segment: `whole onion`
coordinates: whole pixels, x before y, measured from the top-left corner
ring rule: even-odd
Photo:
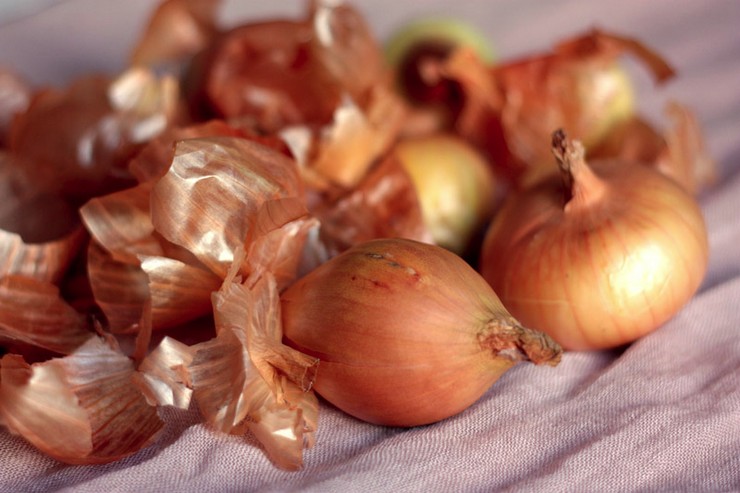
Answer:
[[[583,148],[578,141],[570,141],[561,130],[553,135],[553,148],[560,165],[562,177],[555,175],[533,187],[509,196],[490,225],[485,237],[480,260],[481,273],[499,295],[506,308],[526,325],[546,332],[567,349],[579,350],[609,348],[628,343],[656,329],[674,315],[692,296],[698,288],[706,271],[708,258],[708,239],[703,217],[696,200],[678,183],[648,166],[619,159],[585,161]]]
[[[459,413],[475,402],[507,370],[521,360],[557,365],[562,351],[547,335],[523,327],[504,309],[495,293],[480,275],[458,256],[441,247],[404,239],[379,239],[357,245],[326,262],[288,288],[281,296],[284,337],[287,344],[320,360],[314,388],[319,395],[351,415],[372,423],[397,426],[413,426],[431,423]]]
[[[394,149],[394,153],[410,176],[416,190],[424,221],[435,243],[461,255],[468,253],[473,239],[483,228],[492,214],[497,193],[497,181],[491,166],[480,152],[465,140],[450,133],[434,133],[429,135],[399,140]]]

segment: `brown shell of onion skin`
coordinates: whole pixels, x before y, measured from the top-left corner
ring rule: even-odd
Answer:
[[[380,239],[357,245],[325,263],[292,285],[281,295],[284,339],[289,346],[321,359],[313,390],[348,414],[371,423],[394,426],[416,426],[435,422],[459,413],[477,401],[501,375],[518,361],[526,359],[554,364],[559,360],[560,348],[546,336],[523,329],[504,309],[495,294],[482,278],[458,256],[440,247],[405,239]]]
[[[280,19],[237,26],[218,35],[207,48],[193,58],[187,72],[184,88],[192,110],[199,118],[208,117],[238,118],[247,117],[254,119],[257,128],[273,132],[287,125],[306,121],[329,122],[341,95],[340,88],[330,82],[312,55],[309,44],[312,34],[311,25],[305,22]]]
[[[480,270],[511,313],[527,326],[546,332],[568,350],[583,350],[613,348],[631,342],[656,329],[673,316],[685,305],[699,287],[707,268],[709,241],[699,204],[679,184],[647,166],[620,160],[594,160],[589,167],[605,186],[590,204],[564,203],[564,185],[559,176],[550,177],[532,188],[509,196],[488,229],[482,248]]]

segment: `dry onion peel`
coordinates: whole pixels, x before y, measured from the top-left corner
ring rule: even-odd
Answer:
[[[23,112],[28,107],[33,91],[30,84],[19,74],[6,68],[0,68],[0,148],[5,147],[6,142],[10,126],[15,115]]]
[[[130,64],[135,65],[158,65],[183,61],[188,57],[192,56],[205,47],[217,33],[216,16],[218,8],[221,4],[221,0],[162,0],[150,16],[147,24],[139,38],[130,55]]]
[[[666,108],[666,113],[673,124],[665,133],[666,146],[665,153],[659,161],[657,166],[659,170],[672,177],[692,193],[699,193],[716,183],[718,175],[715,161],[710,154],[697,118],[689,108],[673,100]]]
[[[37,91],[28,108],[14,120],[9,137],[9,150],[29,162],[26,172],[38,183],[41,190],[61,194],[80,205],[90,198],[130,186],[133,180],[127,169],[127,162],[147,140],[152,138],[179,119],[178,88],[171,76],[158,77],[142,68],[136,68],[122,73],[115,79],[99,76],[89,76],[78,79],[64,89],[53,88]]]
[[[311,11],[309,16],[313,30],[311,45],[317,60],[332,80],[339,84],[343,91],[363,107],[368,93],[389,82],[389,77],[379,45],[363,16],[348,2],[328,0],[318,0],[310,3]]]
[[[116,261],[133,264],[138,264],[137,256],[142,254],[153,255],[162,254],[163,250],[161,243],[154,235],[154,228],[151,222],[149,204],[152,185],[148,182],[137,186],[103,196],[91,199],[79,210],[86,228],[94,240],[110,254]]]
[[[282,468],[293,470],[299,468],[302,463],[302,449],[313,442],[312,435],[316,428],[318,413],[318,404],[314,395],[310,391],[318,361],[281,344],[280,305],[275,280],[268,275],[255,280],[250,278],[243,283],[237,278],[227,278],[222,287],[214,296],[214,312],[218,334],[217,338],[194,346],[195,354],[188,368],[196,402],[209,423],[224,432],[242,433],[249,429],[256,435],[274,462]]]
[[[669,101],[664,111],[668,119],[668,128],[662,130],[645,119],[636,115],[615,127],[589,154],[596,158],[616,158],[628,161],[636,161],[655,168],[684,186],[691,193],[698,194],[717,182],[718,173],[716,163],[709,153],[699,121],[691,109],[676,101]]]
[[[695,199],[675,181],[644,165],[617,160],[596,160],[586,163],[583,148],[578,142],[567,139],[561,131],[553,136],[553,149],[560,164],[564,179],[555,176],[530,189],[509,196],[489,228],[481,255],[481,272],[494,288],[509,311],[527,325],[545,331],[566,348],[576,350],[609,348],[628,343],[654,330],[674,315],[691,297],[700,285],[707,267],[708,239],[701,211]]]
[[[474,56],[453,56],[439,69],[445,76],[460,83],[466,97],[456,125],[461,134],[490,152],[495,165],[515,180],[527,184],[538,180],[550,161],[549,136],[554,128],[567,128],[589,148],[596,145],[617,125],[634,114],[635,97],[630,79],[618,63],[621,55],[630,54],[645,63],[658,82],[664,82],[675,75],[673,68],[656,52],[634,39],[595,29],[590,32],[559,43],[552,52],[486,66]]]
[[[23,276],[13,275],[0,278],[0,341],[5,340],[17,341],[32,346],[42,348],[62,354],[69,354],[86,341],[92,334],[91,328],[84,316],[76,311],[60,296],[59,289],[52,284]]]
[[[150,183],[146,182],[135,187],[91,200],[81,210],[82,217],[93,238],[88,251],[88,275],[95,300],[106,316],[109,330],[118,333],[136,332],[139,328],[142,316],[149,316],[154,329],[164,328],[188,321],[208,313],[210,292],[218,287],[220,279],[206,269],[189,253],[167,242],[156,233],[151,222],[149,211]]]
[[[194,349],[170,337],[165,337],[142,361],[137,368],[138,372],[134,376],[134,381],[151,406],[171,406],[182,409],[188,409],[192,396],[192,392],[186,367],[193,361]]]
[[[507,313],[488,284],[461,258],[441,247],[403,239],[380,239],[357,245],[328,261],[289,287],[281,296],[285,339],[288,344],[321,360],[314,387],[317,393],[344,411],[363,420],[384,425],[411,426],[431,423],[459,413],[472,404],[507,370],[522,360],[556,365],[560,357],[560,347],[544,334],[524,328]]]
[[[381,87],[371,92],[369,101],[365,110],[361,108],[353,101],[347,98],[334,111],[332,123],[322,128],[320,137],[314,152],[316,156],[309,160],[308,166],[326,180],[348,189],[356,187],[368,170],[392,144],[400,131],[406,112],[397,95],[386,89]]]
[[[94,464],[114,461],[138,451],[153,442],[163,426],[155,408],[149,406],[143,396],[130,382],[135,372],[132,361],[94,335],[70,355],[29,366],[19,355],[6,355],[0,361],[0,420],[13,432],[22,436],[43,452],[61,461],[73,464]]]
[[[373,239],[387,237],[401,237],[431,243],[433,238],[425,222],[413,181],[396,156],[388,155],[367,174],[357,187],[333,200],[324,201],[312,209],[312,213],[321,220],[324,239],[330,252],[336,253],[356,244]]]
[[[10,152],[0,151],[0,195],[3,199],[0,205],[0,276],[11,274],[19,274],[58,284],[81,249],[86,236],[81,226],[77,212],[74,207],[57,195],[45,193],[26,171],[28,164],[26,160]]]
[[[210,294],[219,288],[221,280],[211,272],[200,267],[187,264],[178,260],[165,257],[147,257],[140,257],[142,271],[146,274],[151,314],[151,321],[153,329],[162,329],[177,326],[211,313],[211,306],[209,300]]]
[[[321,224],[315,217],[309,215],[302,200],[294,198],[266,201],[258,212],[246,242],[247,250],[244,269],[255,279],[267,273],[274,277],[280,291],[295,280],[299,274],[313,268],[319,260],[324,258],[323,245],[316,240]]]
[[[266,200],[302,196],[302,187],[295,162],[268,147],[237,137],[212,137],[186,140],[177,144],[175,156],[168,172],[155,183],[151,198],[151,213],[153,226],[167,240],[188,250],[213,272],[223,278],[233,260],[235,248],[243,245],[251,226],[251,219]]]
[[[140,182],[154,181],[166,173],[170,166],[174,155],[176,142],[183,140],[201,137],[224,136],[243,136],[243,132],[220,120],[211,120],[204,122],[181,126],[170,126],[155,138],[151,139],[129,162],[128,168],[131,174]]]
[[[86,237],[84,230],[80,226],[71,232],[57,239],[47,242],[37,244],[24,242],[20,235],[0,230],[0,258],[2,262],[0,266],[0,276],[14,274],[27,276],[42,281],[58,283],[64,275],[72,262],[81,249]]]

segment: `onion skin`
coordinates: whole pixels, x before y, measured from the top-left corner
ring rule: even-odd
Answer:
[[[314,391],[344,411],[367,422],[393,426],[412,426],[432,423],[459,413],[475,402],[507,370],[521,360],[554,364],[559,361],[561,348],[543,334],[523,328],[505,310],[488,284],[460,257],[440,247],[404,239],[380,239],[357,245],[323,264],[288,288],[281,296],[285,343],[320,359]]]
[[[648,166],[621,160],[596,160],[586,165],[579,145],[565,153],[580,152],[580,158],[570,155],[565,159],[579,159],[583,167],[571,176],[574,184],[570,190],[559,177],[554,176],[529,189],[509,196],[492,222],[483,243],[480,270],[512,314],[528,326],[547,332],[566,349],[575,350],[613,348],[633,341],[657,328],[673,316],[696,292],[706,271],[708,259],[708,242],[705,224],[698,203],[681,185]]]

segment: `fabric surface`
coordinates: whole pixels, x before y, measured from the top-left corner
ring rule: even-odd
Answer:
[[[410,2],[357,0],[380,38],[405,21],[423,14],[452,14],[473,22],[488,34],[500,59],[546,49],[559,39],[598,26],[637,37],[664,54],[678,69],[679,79],[656,91],[645,71],[634,66],[642,110],[659,118],[665,101],[673,97],[695,109],[704,127],[711,152],[720,165],[721,181],[700,199],[709,229],[710,267],[700,291],[677,316],[655,332],[622,351],[567,353],[557,368],[520,365],[505,374],[476,404],[461,414],[434,425],[410,429],[385,428],[359,422],[322,403],[316,446],[306,452],[304,469],[291,473],[275,469],[251,437],[224,436],[201,425],[197,412],[167,411],[167,429],[157,444],[120,462],[99,466],[66,466],[40,454],[23,440],[0,428],[0,491],[150,492],[273,491],[432,491],[740,491],[740,197],[740,2],[719,0],[710,3],[679,0],[602,2],[513,0],[441,0]],[[67,0],[35,15],[5,22],[0,28],[0,63],[13,66],[35,83],[65,82],[81,71],[119,69],[154,1]],[[270,12],[299,13],[303,3],[291,1],[277,7],[268,2],[227,2],[225,19],[233,21]]]

